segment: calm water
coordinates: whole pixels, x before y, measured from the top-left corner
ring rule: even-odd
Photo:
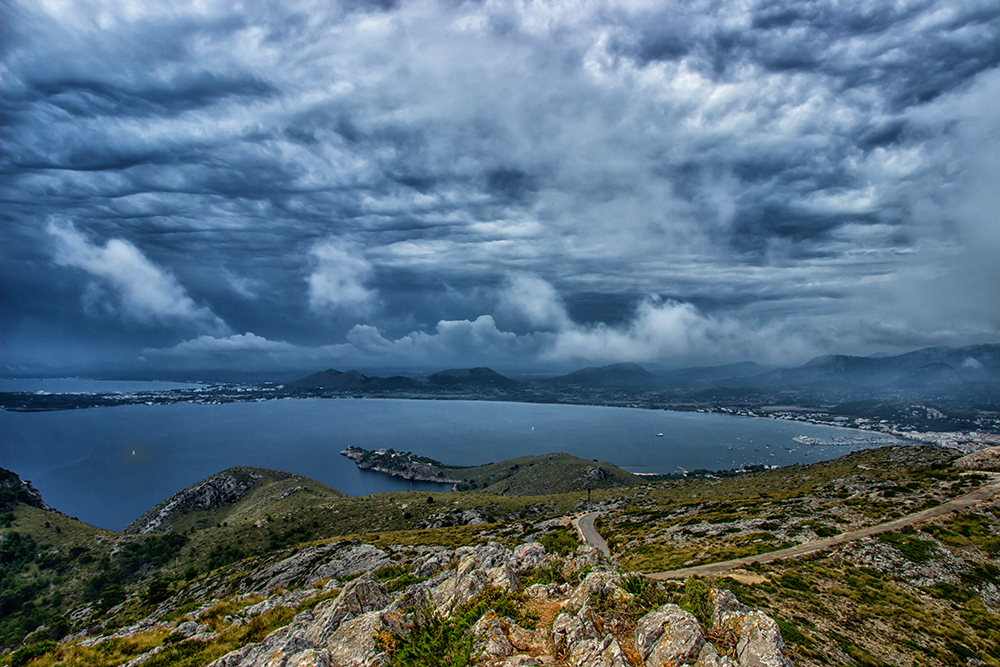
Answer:
[[[176,389],[193,389],[202,385],[197,384],[160,381],[120,381],[83,378],[6,378],[0,377],[0,391],[5,392],[86,393],[127,393],[165,391]]]
[[[0,411],[0,465],[32,481],[50,505],[96,526],[118,530],[166,497],[214,473],[235,465],[258,466],[303,474],[351,495],[410,489],[409,482],[360,470],[338,451],[350,445],[411,451],[450,463],[470,465],[547,452],[565,452],[585,458],[612,462],[639,473],[668,473],[699,468],[722,469],[756,463],[782,465],[834,458],[858,447],[800,445],[791,439],[799,434],[824,439],[855,432],[804,424],[721,415],[600,407],[464,401],[350,399],[301,399],[215,405],[178,404],[159,406],[142,405],[31,413]],[[439,485],[415,484],[413,488],[443,488]]]

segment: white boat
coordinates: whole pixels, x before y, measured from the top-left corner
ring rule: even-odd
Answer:
[[[661,432],[656,434],[656,437],[664,437],[664,434]]]

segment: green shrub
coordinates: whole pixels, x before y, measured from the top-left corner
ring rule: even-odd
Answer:
[[[480,595],[455,609],[451,617],[446,619],[429,610],[422,614],[423,620],[414,627],[406,637],[384,632],[376,637],[376,644],[390,655],[390,667],[463,667],[469,664],[473,638],[467,632],[487,611],[494,610],[498,616],[507,616],[524,625],[531,625],[533,619],[524,616],[522,611],[524,599],[519,594],[506,592],[496,588],[488,588]]]
[[[156,578],[149,583],[144,592],[140,596],[143,602],[147,604],[156,604],[170,597],[171,591],[170,582],[164,579]]]
[[[562,556],[576,550],[579,544],[577,540],[565,529],[560,528],[552,531],[537,539],[545,548],[550,553]]]
[[[907,559],[914,562],[924,562],[931,559],[938,549],[935,542],[928,540],[924,540],[897,533],[890,533],[880,536],[879,540],[896,548]]]
[[[58,646],[55,641],[42,641],[16,650],[12,655],[10,663],[11,667],[21,667],[36,658],[43,656],[52,651]]]

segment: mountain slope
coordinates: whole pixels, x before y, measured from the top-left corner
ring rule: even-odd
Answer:
[[[166,499],[142,515],[123,530],[124,534],[145,534],[179,532],[225,522],[259,518],[270,512],[286,511],[291,507],[301,507],[323,503],[347,495],[311,479],[290,473],[251,467],[233,467],[209,477]]]
[[[575,385],[587,387],[654,386],[656,377],[637,363],[618,363],[601,367],[590,367],[578,370],[574,372],[547,380],[548,383],[557,384]]]

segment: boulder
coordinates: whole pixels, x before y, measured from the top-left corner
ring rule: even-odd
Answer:
[[[642,617],[636,625],[635,646],[636,650],[649,667],[664,665],[692,664],[698,657],[705,643],[705,636],[696,618],[690,613],[673,604],[667,604]]]
[[[335,557],[318,566],[309,575],[306,583],[310,584],[323,579],[332,578],[342,579],[364,572],[373,572],[387,566],[394,565],[395,561],[385,552],[375,546],[362,543],[336,553]]]
[[[511,556],[510,552],[500,544],[495,542],[491,542],[486,545],[474,546],[466,546],[456,549],[455,554],[459,559],[459,567],[468,560],[474,560],[482,569],[488,569],[509,563]]]
[[[320,603],[312,612],[313,620],[301,635],[307,640],[318,646],[324,646],[331,636],[344,622],[368,612],[383,610],[391,603],[385,586],[373,573],[369,572],[349,583],[333,601]]]
[[[309,649],[317,648],[314,644],[294,635],[285,628],[280,628],[267,636],[262,642],[247,645],[237,649],[214,661],[207,667],[289,667],[288,659]]]
[[[543,630],[529,630],[520,626],[512,619],[506,617],[502,619],[504,629],[509,640],[518,651],[539,654],[545,653],[548,647],[548,633]]]
[[[776,620],[759,611],[749,611],[747,607],[739,603],[731,593],[719,591],[712,591],[715,607],[713,611],[713,631],[729,632],[736,638],[736,653],[740,667],[791,667],[791,661],[786,655],[785,646]]]
[[[513,550],[512,555],[513,566],[516,572],[520,574],[548,564],[550,560],[545,548],[541,543],[535,542],[530,542],[518,546]]]
[[[566,596],[570,590],[569,584],[553,584],[534,584],[524,589],[524,594],[532,599],[543,600],[550,600]]]
[[[585,640],[573,645],[567,663],[574,667],[631,667],[621,648],[620,644],[614,636],[609,634],[601,638]]]
[[[430,590],[433,603],[442,615],[449,616],[455,607],[475,597],[484,591],[489,584],[489,580],[484,570],[481,569],[474,558],[463,558],[458,568],[454,574]]]
[[[737,652],[740,667],[791,667],[791,661],[785,654],[785,645],[781,636],[780,630],[775,620],[761,612],[757,611],[744,615],[738,635]]]
[[[625,602],[635,597],[620,587],[620,577],[617,573],[600,571],[589,573],[574,591],[564,604],[566,610],[572,612],[582,608],[593,595],[601,595],[610,596],[613,600]]]
[[[563,657],[570,655],[575,646],[587,640],[595,639],[603,636],[603,620],[586,605],[574,616],[564,612],[558,615],[552,625],[552,642],[554,656]]]
[[[517,650],[508,638],[501,620],[495,611],[491,610],[485,613],[469,631],[473,638],[471,657],[475,663],[485,659],[505,658],[514,654]]]
[[[489,569],[485,572],[490,585],[503,590],[515,592],[520,589],[520,581],[518,576],[512,567],[508,563],[504,563],[498,566]]]
[[[731,591],[723,589],[712,589],[709,593],[709,600],[713,607],[712,619],[711,620],[713,627],[717,625],[721,622],[722,616],[725,612],[736,612],[745,613],[750,611],[747,606],[739,602]]]
[[[428,553],[417,557],[411,565],[410,571],[411,575],[422,578],[432,576],[441,570],[450,566],[453,554],[449,551]]]
[[[389,657],[378,643],[377,638],[380,634],[390,630],[381,612],[371,611],[343,623],[327,641],[332,665],[339,667],[380,667],[388,663]]]

